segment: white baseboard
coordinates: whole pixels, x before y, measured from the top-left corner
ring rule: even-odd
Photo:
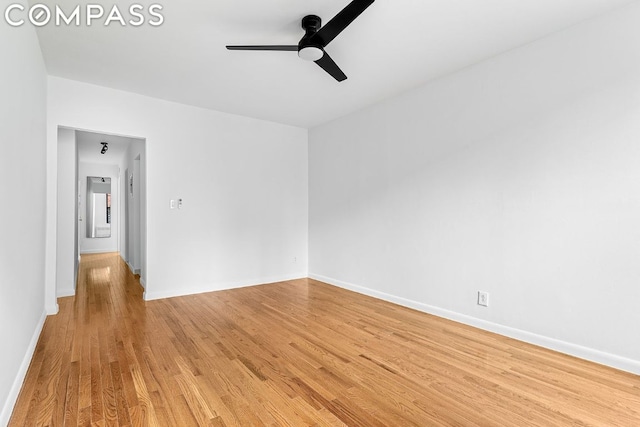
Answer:
[[[0,414],[0,425],[7,425],[9,421],[29,367],[32,359],[41,333],[46,319],[46,312],[43,312],[42,315],[37,324],[33,335],[31,339],[20,367],[17,373],[12,386]]]
[[[317,274],[309,273],[310,278],[349,290],[403,306],[492,332],[501,335],[573,356],[635,374],[640,376],[640,361],[627,358],[571,343],[483,320],[470,316],[389,294]]]
[[[301,272],[293,275],[265,277],[256,279],[233,282],[214,283],[178,288],[157,292],[150,292],[145,289],[144,297],[145,301],[183,296],[203,293],[224,290],[246,287],[263,284],[294,280],[307,277],[307,272]]]
[[[121,257],[132,273],[135,274],[139,275],[141,271],[140,267],[136,269],[131,263],[125,260]]]
[[[59,311],[59,306],[57,303],[57,298],[58,297],[54,298],[53,303],[45,302],[45,307],[46,315],[56,315]]]
[[[83,250],[79,253],[82,255],[83,254],[91,254],[110,253],[115,253],[119,251],[115,248],[111,248],[113,249],[99,249],[87,250]]]
[[[75,296],[75,289],[58,289],[56,293],[56,297],[58,298],[65,297]]]

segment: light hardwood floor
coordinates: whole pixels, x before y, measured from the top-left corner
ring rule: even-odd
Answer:
[[[52,425],[273,426],[341,425],[356,426],[640,426],[640,377],[610,369],[314,281],[300,280],[149,302],[142,301],[142,289],[117,254],[83,255],[77,297],[59,299],[60,313],[47,320],[11,421],[10,426]]]

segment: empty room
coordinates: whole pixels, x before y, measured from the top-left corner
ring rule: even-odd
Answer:
[[[640,426],[640,24],[640,0],[336,0],[97,2],[5,0],[0,19],[0,120],[2,200],[0,215],[0,426]]]

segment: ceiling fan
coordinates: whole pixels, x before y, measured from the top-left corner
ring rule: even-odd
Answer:
[[[349,25],[367,8],[372,4],[375,0],[354,0],[322,27],[321,18],[315,15],[307,15],[302,20],[302,27],[306,32],[297,45],[226,45],[227,50],[284,51],[297,51],[300,58],[309,61],[313,61],[338,81],[342,81],[348,78],[345,74],[326,52],[324,48]]]

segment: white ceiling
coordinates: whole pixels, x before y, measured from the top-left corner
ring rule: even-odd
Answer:
[[[326,22],[348,4],[349,0],[184,0],[176,1],[159,0],[129,2],[115,1],[128,20],[128,5],[158,3],[163,6],[164,23],[160,26],[122,27],[117,22],[105,27],[99,19],[90,27],[43,26],[37,30],[49,74],[207,108],[304,127],[312,127],[334,119],[437,78],[631,2],[622,0],[377,0],[327,47],[327,51],[349,77],[339,84],[314,64],[300,60],[294,52],[250,52],[226,51],[225,44],[296,44],[302,36],[300,21],[305,14],[317,14]],[[75,0],[38,1],[70,12],[79,2]]]
[[[112,165],[117,164],[123,159],[127,149],[134,139],[112,135],[81,131],[76,131],[76,138],[78,149],[78,161],[83,163],[106,164]],[[108,142],[108,149],[105,154],[101,154],[102,145],[101,142]]]

